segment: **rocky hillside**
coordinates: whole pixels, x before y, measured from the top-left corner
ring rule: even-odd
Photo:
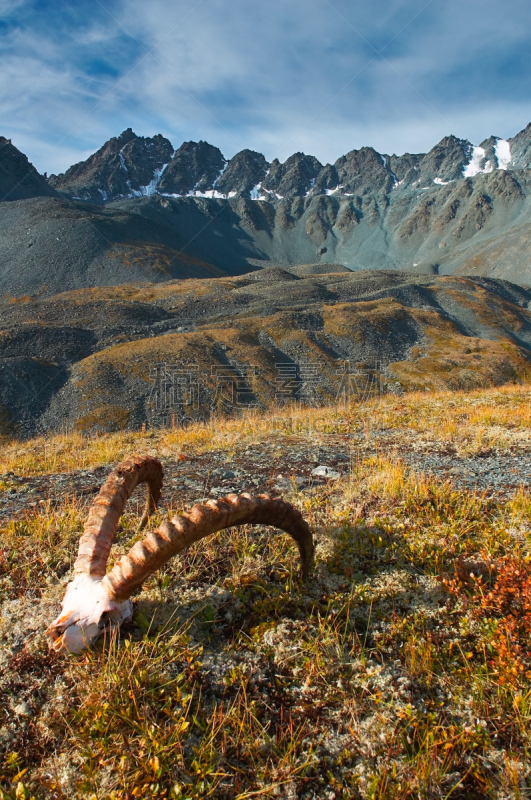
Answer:
[[[71,292],[45,298],[0,303],[0,402],[3,431],[24,435],[40,430],[72,428],[82,431],[136,428],[142,425],[181,424],[218,413],[237,413],[248,406],[264,409],[298,401],[313,406],[353,396],[427,388],[459,388],[512,382],[527,374],[531,349],[531,292],[504,281],[425,276],[385,271],[353,273],[340,266],[313,265],[286,270],[274,267],[239,277],[128,285]]]
[[[497,170],[441,185],[434,185],[422,192],[396,192],[353,196],[320,194],[266,202],[234,197],[229,199],[149,196],[96,205],[59,198],[35,198],[3,204],[0,219],[0,296],[22,296],[122,283],[244,274],[259,267],[311,263],[342,264],[353,270],[381,268],[431,274],[480,275],[507,279],[519,284],[531,284],[530,236],[531,198],[530,170]],[[292,168],[279,181],[295,179],[300,170]]]
[[[28,200],[2,204],[0,219],[0,296],[20,296],[39,293],[54,294],[61,290],[118,284],[136,280],[167,280],[171,278],[204,277],[249,271],[243,254],[235,260],[234,242],[221,243],[215,252],[216,262],[208,261],[193,254],[200,253],[209,258],[212,235],[205,231],[200,241],[189,245],[186,226],[182,232],[173,223],[174,215],[168,213],[158,197],[155,203],[128,201],[128,207],[90,205],[58,198],[33,198]],[[197,213],[197,229],[205,224],[204,215]],[[217,267],[215,263],[227,264],[227,271]]]
[[[57,196],[56,192],[48,183],[45,177],[40,175],[24,154],[11,144],[11,140],[0,136],[0,202],[17,200],[40,196]]]

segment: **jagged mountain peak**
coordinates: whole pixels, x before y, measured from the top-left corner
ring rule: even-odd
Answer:
[[[197,192],[202,193],[213,189],[214,184],[219,178],[226,166],[227,162],[220,149],[200,139],[200,142],[186,141],[175,152],[158,185],[158,191],[163,194],[174,195],[185,195]]]
[[[339,179],[339,187],[343,193],[363,195],[374,193],[387,193],[392,190],[396,182],[385,157],[376,151],[373,147],[366,146],[357,150],[353,150],[336,160],[334,165]]]
[[[74,165],[61,175],[51,175],[49,181],[51,186],[73,198],[99,203],[125,197],[141,196],[155,191],[158,178],[173,155],[173,147],[170,141],[159,134],[153,137],[139,137],[129,127],[117,137],[111,138],[104,146],[85,161]]]
[[[48,184],[45,177],[41,176],[25,155],[20,152],[12,143],[10,139],[0,136],[0,202],[6,200],[18,200],[38,196],[56,196],[56,192]]]
[[[298,151],[282,163],[276,158],[272,163],[268,174],[262,184],[262,189],[279,197],[307,195],[314,187],[317,177],[324,167],[314,156],[310,156]]]
[[[453,135],[445,137],[438,143],[425,155],[420,160],[420,173],[418,181],[424,186],[434,183],[444,184],[463,177],[463,172],[469,162],[474,146],[467,140],[461,139]]]
[[[261,183],[266,175],[270,165],[261,153],[248,149],[244,149],[235,155],[228,163],[226,169],[215,185],[215,190],[222,195],[231,196],[237,195],[256,198]]]
[[[107,144],[116,143],[120,147],[126,144],[130,141],[134,139],[139,138],[133,131],[131,127],[130,127],[125,130],[117,137],[115,139],[111,138]]]
[[[460,147],[464,149],[470,148],[472,145],[468,140],[457,137],[453,134],[449,134],[441,139],[439,143],[436,144],[434,149],[440,147],[440,148],[449,147]]]

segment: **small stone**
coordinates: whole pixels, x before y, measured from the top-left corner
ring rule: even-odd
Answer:
[[[286,478],[279,476],[276,480],[274,485],[274,489],[280,492],[289,491],[293,489],[293,485],[291,481]]]
[[[335,480],[340,478],[340,473],[328,466],[324,465],[321,465],[312,470],[311,475],[314,476],[323,477],[331,480]]]

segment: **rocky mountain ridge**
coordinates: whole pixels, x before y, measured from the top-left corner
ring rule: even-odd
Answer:
[[[86,160],[70,167],[65,174],[57,177],[52,175],[49,180],[50,185],[60,191],[68,187],[66,193],[70,198],[95,203],[107,202],[118,197],[133,197],[151,193],[159,181],[164,169],[175,154],[170,142],[160,135],[151,138],[137,137],[130,128],[119,136],[111,138],[101,149]]]
[[[246,149],[227,160],[218,148],[204,142],[185,142],[175,151],[169,140],[159,135],[152,138],[136,136],[130,128],[108,142],[88,159],[73,166],[63,174],[50,176],[49,185],[66,197],[98,203],[150,195],[207,197],[223,199],[238,197],[275,202],[284,198],[313,196],[321,194],[346,195],[361,195],[421,190],[496,170],[528,169],[531,162],[531,124],[513,138],[506,141],[492,135],[478,146],[454,136],[446,136],[426,154],[386,155],[366,146],[338,158],[334,164],[323,165],[315,157],[298,152],[282,163],[277,159],[269,164],[262,154]]]
[[[59,198],[40,197],[2,204],[0,219],[0,296],[49,295],[65,290],[146,281],[237,275],[271,265],[291,266],[303,263],[340,264],[353,270],[386,269],[432,274],[483,275],[531,285],[531,227],[531,172],[523,170],[495,170],[416,192],[348,196],[331,194],[279,199],[272,203],[243,198],[163,197],[158,194],[96,205]]]

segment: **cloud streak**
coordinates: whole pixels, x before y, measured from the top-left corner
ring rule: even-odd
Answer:
[[[1,130],[43,171],[61,171],[99,147],[108,138],[130,126],[141,135],[165,134],[177,148],[183,140],[205,139],[219,146],[228,157],[245,146],[262,151],[268,159],[288,157],[294,150],[305,150],[326,163],[351,149],[370,144],[383,152],[425,151],[450,132],[477,143],[492,133],[506,137],[513,135],[531,120],[531,101],[527,92],[531,70],[531,58],[526,37],[531,23],[531,6],[521,0],[448,1],[443,4],[424,0],[375,0],[370,4],[353,0],[270,0],[266,3],[246,0],[165,0],[111,0],[106,3],[90,0],[78,6],[59,0],[0,0],[0,97],[4,123]]]

